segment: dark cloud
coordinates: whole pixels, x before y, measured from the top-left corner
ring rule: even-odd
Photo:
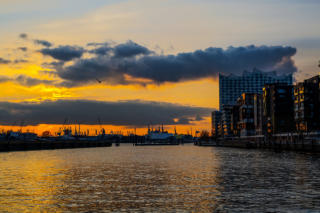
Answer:
[[[231,47],[225,50],[218,48],[210,48],[189,53],[180,53],[176,55],[160,56],[149,56],[143,57],[137,60],[125,61],[122,66],[127,74],[137,77],[152,79],[155,83],[173,82],[177,82],[185,80],[191,80],[199,78],[210,77],[216,76],[219,72],[228,73],[240,73],[244,70],[250,70],[256,67],[265,70],[276,70],[282,73],[292,73],[296,71],[293,60],[291,58],[296,52],[296,48],[289,47],[273,46],[269,47],[265,46],[258,47],[254,46],[250,46],[246,47],[239,47],[237,48]],[[284,60],[287,62],[284,64]],[[290,67],[287,65],[293,65]]]
[[[84,48],[76,46],[71,46],[67,45],[65,46],[60,46],[56,48],[45,48],[40,50],[40,52],[44,55],[50,56],[55,59],[63,61],[69,61],[76,58],[80,58],[86,50]]]
[[[117,70],[112,64],[117,62],[113,62],[110,58],[102,57],[98,56],[100,57],[95,57],[87,59],[83,59],[76,61],[73,65],[63,68],[57,69],[58,76],[63,79],[70,82],[74,85],[76,85],[90,81],[96,82],[96,78],[103,80],[108,80],[108,83],[111,84],[115,83],[116,84],[122,82],[121,84],[125,84],[123,74]],[[115,63],[114,66],[118,66]]]
[[[88,45],[86,46],[107,46],[110,44],[107,42],[91,42],[86,44]]]
[[[18,50],[20,50],[24,52],[25,52],[29,49],[26,47],[19,47]]]
[[[29,62],[27,60],[23,59],[16,59],[13,61],[1,58],[0,59],[0,64],[8,64],[12,63],[16,64],[20,63],[24,63]]]
[[[43,80],[23,75],[19,75],[19,77],[18,75],[15,79],[11,80],[19,84],[24,86],[29,87],[35,86],[40,84],[49,85],[54,85],[55,81],[49,80]]]
[[[114,57],[131,57],[141,55],[147,55],[153,53],[153,51],[151,51],[147,48],[136,43],[130,40],[125,43],[112,46],[111,43],[106,43],[108,42],[102,43],[88,43],[87,46],[92,46],[97,47],[89,51],[89,53],[97,54],[98,55],[105,55],[112,52]]]
[[[55,77],[57,76],[57,73],[54,71],[46,70],[42,70],[38,72],[39,74],[52,76]]]
[[[50,80],[45,80],[34,78],[24,75],[21,75],[14,77],[0,76],[0,83],[11,82],[12,82],[28,87],[30,87],[42,84],[52,86],[60,86],[58,82],[57,84],[56,81]]]
[[[19,38],[26,39],[28,38],[28,35],[25,33],[21,33],[19,36]]]
[[[11,79],[6,76],[0,76],[0,83],[4,83],[10,81]]]
[[[21,59],[17,59],[12,62],[16,64],[21,63],[27,63],[28,61],[29,60]]]
[[[11,63],[11,61],[6,59],[4,59],[0,57],[0,64],[7,64]]]
[[[84,124],[97,124],[99,117],[102,124],[133,126],[145,126],[149,124],[163,124],[167,125],[174,124],[188,124],[196,117],[209,116],[212,109],[208,108],[186,106],[160,102],[150,102],[137,100],[133,101],[105,102],[82,100],[61,100],[53,102],[31,103],[16,103],[0,102],[0,125],[12,125],[13,121],[22,120],[26,122],[26,125],[49,124],[62,124],[67,117],[70,122],[75,124],[79,123]]]
[[[91,58],[80,59],[76,61],[72,65],[60,67],[56,70],[60,78],[66,81],[68,85],[77,86],[84,83],[96,82],[95,79],[103,80],[109,84],[132,84],[137,82],[131,80],[127,80],[126,76],[130,76],[134,78],[141,78],[149,80],[154,84],[159,84],[167,82],[177,82],[217,76],[218,72],[227,73],[241,73],[245,70],[251,70],[255,68],[271,71],[277,71],[281,74],[295,73],[297,69],[292,58],[296,53],[296,49],[292,47],[276,46],[260,46],[230,47],[226,49],[210,47],[204,50],[197,50],[193,52],[183,53],[179,53],[175,55],[159,55],[155,54],[149,55],[143,55],[149,53],[148,49],[142,50],[141,46],[130,41],[124,44],[117,45],[112,49],[112,53],[107,55],[97,55]],[[140,57],[130,57],[138,54],[141,53]]]
[[[52,61],[54,62],[47,63],[47,62],[42,64],[42,65],[44,68],[55,69],[61,69],[65,62],[63,61]]]
[[[127,43],[116,45],[114,48],[114,56],[117,57],[123,58],[126,57],[130,57],[138,55],[147,55],[153,53],[149,49],[136,43],[132,41],[125,42]]]
[[[52,45],[52,43],[48,42],[50,41],[36,39],[35,41],[34,39],[34,43],[40,45],[47,47],[51,47]]]
[[[110,46],[104,45],[106,46],[102,46],[89,51],[89,53],[100,55],[106,55],[112,51],[112,48]]]
[[[177,118],[176,124],[190,124],[190,121],[193,119],[187,118],[179,118],[178,120]]]

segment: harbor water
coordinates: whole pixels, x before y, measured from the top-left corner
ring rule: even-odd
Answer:
[[[191,145],[169,146],[133,146],[128,144],[117,147],[109,147],[51,150],[11,152],[0,153],[0,212],[149,212],[316,212],[320,212],[320,155],[289,152],[277,153],[265,150],[254,150],[218,147],[200,147]]]

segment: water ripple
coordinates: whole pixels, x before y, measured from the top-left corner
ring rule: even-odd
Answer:
[[[9,212],[156,212],[320,212],[320,156],[285,152],[287,153],[276,153],[264,151],[223,148],[196,147],[192,145],[159,147],[136,147],[126,145],[118,147],[20,152],[0,153],[0,211]]]

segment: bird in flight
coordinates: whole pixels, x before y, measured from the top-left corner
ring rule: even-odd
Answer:
[[[96,78],[96,80],[98,83],[102,83],[102,81]]]

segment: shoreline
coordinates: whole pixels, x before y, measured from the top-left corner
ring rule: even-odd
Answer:
[[[122,144],[131,144],[134,146],[176,146],[185,144],[183,143],[139,143],[130,141],[120,141],[122,142],[112,140],[96,141],[84,141],[80,140],[70,141],[24,141],[18,140],[20,141],[0,141],[0,152],[23,151],[47,150],[60,149],[70,149],[79,148],[110,147],[115,146],[119,146]],[[193,144],[192,142],[188,144]]]
[[[1,141],[0,144],[0,152],[22,151],[42,150],[63,149],[83,148],[98,147],[111,147],[113,142],[109,141],[49,141],[51,142],[43,141]]]
[[[230,138],[226,139],[222,139],[215,141],[208,141],[210,142],[200,141],[194,144],[198,146],[211,147],[228,147],[233,148],[256,149],[269,149],[273,150],[277,152],[286,151],[307,152],[320,153],[320,141],[318,140],[307,139],[298,141],[280,140],[267,141],[261,140],[253,140],[249,138]]]

